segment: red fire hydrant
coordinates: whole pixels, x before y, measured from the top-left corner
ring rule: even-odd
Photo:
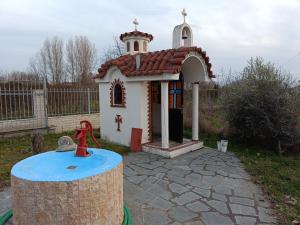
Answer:
[[[93,135],[93,130],[92,126],[90,122],[86,120],[82,120],[84,121],[80,121],[81,127],[82,128],[76,129],[74,136],[74,140],[79,140],[79,143],[77,147],[76,154],[74,155],[81,157],[85,157],[89,156],[89,154],[87,150],[88,147],[86,141],[86,137],[88,132],[89,132],[94,143],[99,147],[100,147],[100,145],[97,141],[95,137]]]

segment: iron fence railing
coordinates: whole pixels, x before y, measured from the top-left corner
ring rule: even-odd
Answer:
[[[47,92],[48,98],[48,116],[58,116],[69,115],[82,114],[99,113],[99,92],[97,87],[93,88],[60,88],[62,87],[57,88],[53,88],[49,87]]]
[[[33,99],[32,94],[32,90],[20,91],[22,92],[11,91],[1,90],[1,86],[0,89],[0,113],[1,117],[0,120],[9,120],[24,119],[33,117],[33,110],[32,105],[33,107],[32,101]]]
[[[28,80],[12,79],[14,80],[8,79],[2,80],[0,82],[0,121],[7,120],[14,120],[21,119],[32,118],[34,114],[33,101],[33,90],[43,89],[43,81],[38,79]]]
[[[13,78],[9,77],[5,78],[0,79],[0,133],[10,132],[18,130],[35,129],[39,128],[43,128],[47,126],[47,121],[45,108],[46,104],[45,94],[44,90],[46,86],[46,82],[42,79],[36,78],[25,79]]]
[[[14,79],[7,77],[0,77],[0,133],[28,129],[44,128],[48,126],[48,117],[71,115],[98,113],[99,111],[99,91],[97,86],[85,87],[81,87],[77,84],[70,83],[57,85],[53,85],[47,84],[46,80],[38,78],[24,79]]]

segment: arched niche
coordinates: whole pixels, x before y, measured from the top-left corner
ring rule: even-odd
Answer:
[[[184,47],[188,47],[192,46],[192,36],[190,28],[188,26],[184,26],[186,27],[183,27],[181,36],[182,40],[182,44]]]
[[[130,51],[130,41],[127,41],[126,44],[126,49],[129,54]]]
[[[139,42],[138,41],[134,41],[134,51],[139,51]]]
[[[124,82],[119,79],[115,79],[111,84],[110,93],[110,99],[111,107],[126,107],[126,94],[125,90]]]
[[[209,79],[206,66],[201,58],[197,55],[189,55],[191,56],[187,56],[182,65],[181,70],[182,73],[186,84],[188,84],[188,85],[193,83],[198,82],[208,81]]]

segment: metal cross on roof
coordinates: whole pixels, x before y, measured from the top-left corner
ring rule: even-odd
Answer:
[[[187,11],[186,13],[185,7],[182,12],[182,13],[184,20],[184,24],[185,22],[185,18],[187,15]]]
[[[134,19],[133,24],[135,25],[135,29],[137,32],[137,25],[139,24],[137,20],[138,19]]]

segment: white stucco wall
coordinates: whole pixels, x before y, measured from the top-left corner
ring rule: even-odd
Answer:
[[[152,132],[155,134],[161,134],[161,104],[153,103],[152,104]]]
[[[132,128],[142,128],[142,143],[148,142],[148,100],[147,96],[148,92],[147,86],[147,82],[128,82],[127,78],[123,75],[122,75],[118,69],[113,69],[115,70],[110,70],[106,76],[109,76],[110,83],[99,83],[100,107],[100,127],[101,137],[109,141],[121,144],[128,146],[130,145],[131,133]],[[115,79],[119,79],[124,82],[125,89],[126,95],[126,108],[111,107],[110,102],[110,92],[111,82]],[[115,118],[118,113],[122,118],[122,122],[120,126],[121,131],[117,131],[117,123],[115,123]]]

